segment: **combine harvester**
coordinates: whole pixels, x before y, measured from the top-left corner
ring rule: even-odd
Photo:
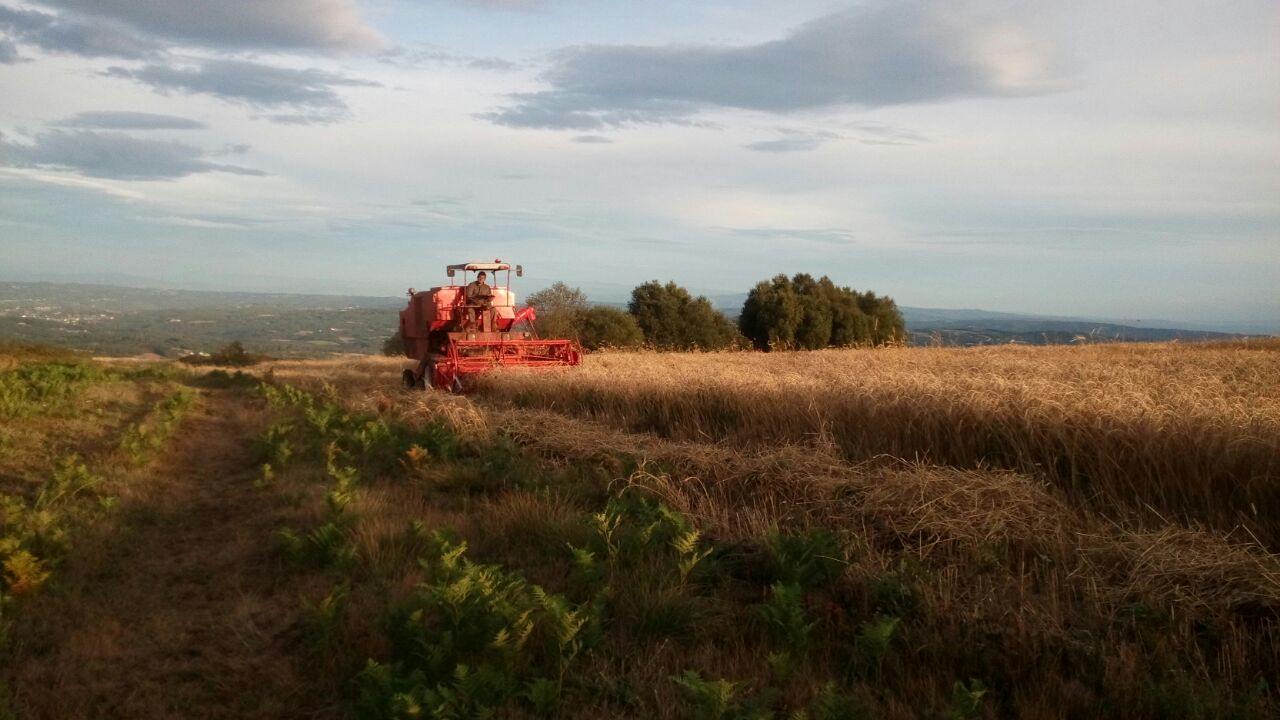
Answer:
[[[451,285],[418,292],[410,288],[407,308],[400,312],[400,334],[404,341],[406,358],[416,361],[416,366],[403,370],[403,383],[410,388],[431,386],[452,392],[461,392],[466,389],[469,378],[499,366],[515,366],[541,368],[575,366],[581,362],[581,352],[576,343],[567,339],[538,339],[535,328],[536,312],[532,306],[515,311],[515,297],[510,288],[511,265],[496,259],[493,263],[469,263],[446,266]],[[496,276],[504,272],[506,281],[499,287]],[[523,275],[522,265],[513,267],[518,278]],[[462,285],[454,284],[458,272],[462,272]],[[494,281],[492,286],[481,280],[481,276]],[[474,272],[477,282],[467,282]],[[525,330],[516,331],[523,323]]]

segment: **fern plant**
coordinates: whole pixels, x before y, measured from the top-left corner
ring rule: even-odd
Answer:
[[[581,632],[590,619],[590,613],[587,609],[573,606],[562,596],[549,594],[539,586],[533,586],[532,591],[533,595],[541,607],[552,632],[557,648],[557,684],[562,686],[565,672],[568,666],[581,650],[583,646]]]
[[[276,469],[285,469],[294,453],[288,439],[289,435],[292,431],[292,426],[285,423],[274,423],[267,428],[257,440],[257,450],[260,460],[264,463],[272,465]]]
[[[682,689],[687,700],[694,710],[694,717],[700,720],[725,720],[736,707],[734,700],[737,688],[737,684],[726,679],[710,680],[704,679],[698,671],[688,670],[678,676],[674,676],[670,679]]]
[[[597,534],[604,546],[610,563],[616,563],[619,552],[619,547],[615,535],[623,518],[622,514],[608,507],[604,512],[592,514],[592,521]]]
[[[872,620],[862,623],[855,643],[857,651],[870,672],[877,675],[881,672],[884,663],[891,651],[892,641],[900,622],[896,617],[878,616]]]
[[[357,562],[358,546],[350,540],[347,526],[333,521],[321,525],[305,535],[291,528],[283,528],[276,533],[284,555],[296,565],[311,565],[344,569],[352,567]]]
[[[572,558],[574,568],[575,578],[581,585],[592,587],[598,584],[602,578],[602,573],[594,552],[587,548],[575,546],[571,543],[566,542],[566,546],[569,550]]]
[[[550,593],[497,565],[481,565],[466,558],[467,545],[438,532],[432,535],[430,551],[420,562],[429,576],[406,605],[394,613],[388,630],[395,662],[389,665],[371,664],[362,675],[362,704],[375,708],[367,717],[426,717],[485,717],[513,703],[525,703],[538,714],[550,715],[559,704],[565,680],[574,661],[595,642],[601,609],[594,605],[575,605],[561,595]]]
[[[767,545],[776,568],[777,576],[786,582],[798,584],[808,590],[827,585],[838,577],[847,565],[840,542],[829,529],[818,527],[798,533],[773,532],[767,537]]]
[[[953,685],[951,704],[947,714],[948,720],[981,720],[983,715],[982,711],[983,699],[988,693],[988,689],[980,679],[970,679],[968,683],[959,680]]]
[[[317,650],[324,651],[334,647],[339,639],[346,608],[346,602],[350,586],[343,584],[336,587],[322,598],[316,601],[304,599],[302,603],[303,613],[308,639]]]
[[[35,591],[46,581],[50,574],[44,567],[42,561],[26,550],[17,550],[4,559],[2,564],[3,570],[3,586],[11,594],[15,596]]]
[[[869,720],[872,716],[865,704],[852,694],[840,691],[837,685],[833,682],[827,682],[811,705],[806,715],[813,720]]]
[[[43,485],[37,494],[34,503],[36,509],[48,508],[72,499],[81,494],[89,491],[102,482],[102,478],[92,473],[87,466],[78,456],[73,455],[63,459],[54,471],[52,478]]]
[[[691,574],[698,565],[712,553],[712,548],[700,548],[699,543],[701,535],[697,530],[689,529],[674,539],[671,544],[678,554],[677,564],[681,587],[685,587]]]
[[[762,622],[772,641],[777,645],[790,650],[799,651],[808,647],[816,623],[808,621],[803,601],[804,593],[799,584],[777,582],[770,588],[770,598],[757,607],[756,615]]]

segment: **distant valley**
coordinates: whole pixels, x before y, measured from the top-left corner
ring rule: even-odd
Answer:
[[[192,352],[210,352],[236,339],[254,351],[277,357],[316,357],[339,353],[376,353],[397,327],[397,312],[404,301],[393,297],[257,293],[146,289],[89,284],[0,282],[0,338],[64,345],[83,349],[97,355],[126,356],[151,353],[172,358]],[[1237,337],[1241,334],[1169,327],[1143,327],[1084,319],[1047,317],[983,311],[902,307],[912,344],[921,345],[969,346],[1014,343],[1033,345],[1122,341],[1210,340]],[[741,307],[743,295],[720,295],[709,297],[717,307],[733,317]]]

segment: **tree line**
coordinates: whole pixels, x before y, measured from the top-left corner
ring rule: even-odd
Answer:
[[[816,279],[804,272],[789,278],[783,274],[757,284],[749,293],[736,324],[703,296],[695,296],[674,282],[649,281],[634,288],[626,308],[591,304],[582,290],[560,282],[528,296],[526,302],[537,309],[536,329],[541,337],[573,339],[586,349],[650,347],[663,350],[715,350],[755,348],[761,350],[813,349],[896,343],[905,340],[905,325],[893,298],[838,286],[826,276]],[[383,348],[387,354],[400,354],[404,350],[397,333]]]

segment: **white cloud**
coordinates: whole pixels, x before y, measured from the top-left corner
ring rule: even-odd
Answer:
[[[90,111],[78,113],[53,124],[58,127],[85,129],[128,130],[161,130],[184,129],[203,129],[207,127],[204,123],[182,117],[153,113],[129,111]]]
[[[942,101],[966,97],[1015,97],[1052,92],[1065,87],[1066,64],[1054,40],[1014,4],[1004,2],[907,0],[874,4],[838,11],[805,23],[778,40],[743,46],[691,45],[646,46],[588,45],[567,48],[556,54],[544,78],[551,89],[512,96],[514,103],[482,116],[494,122],[517,127],[587,129],[648,123],[680,123],[709,108],[724,107],[779,113],[844,106],[873,107]]]
[[[108,76],[135,80],[163,94],[174,92],[209,95],[223,100],[266,109],[286,109],[268,118],[286,124],[322,124],[343,119],[347,114],[347,106],[334,89],[340,87],[378,87],[379,83],[345,76],[314,68],[303,69],[283,68],[242,60],[200,60],[193,64],[175,65],[152,63],[139,68],[113,67],[105,72]]]
[[[125,180],[168,180],[199,173],[223,172],[241,175],[265,175],[262,171],[238,166],[209,162],[200,148],[177,142],[141,139],[120,133],[108,132],[54,130],[38,134],[30,143],[11,142],[0,135],[0,164],[22,168],[70,170],[89,177]]]
[[[355,0],[40,0],[45,4],[82,14],[124,22],[158,36],[217,48],[255,48],[357,51],[378,49],[387,45],[385,38],[366,22]]]
[[[20,42],[33,44],[46,51],[96,57],[142,58],[157,53],[161,46],[154,40],[140,36],[116,22],[95,22],[73,17],[65,17],[33,10],[17,9],[0,4],[0,28],[5,28]],[[7,42],[11,49],[13,42],[0,39],[0,46]],[[0,61],[5,52],[0,47]]]

